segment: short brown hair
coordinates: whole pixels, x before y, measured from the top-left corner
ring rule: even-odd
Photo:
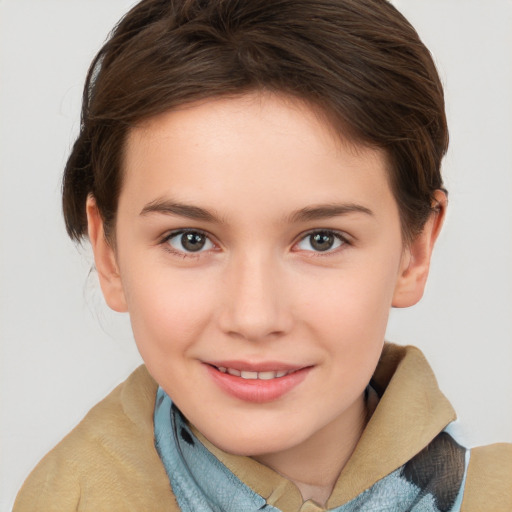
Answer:
[[[409,239],[421,231],[432,210],[434,190],[442,188],[440,165],[449,143],[442,86],[430,53],[406,19],[387,0],[142,0],[121,20],[91,65],[84,89],[81,129],[65,168],[63,184],[63,207],[68,235],[79,241],[87,232],[85,205],[88,194],[94,195],[108,234],[113,232],[122,180],[122,153],[128,130],[140,121],[183,104],[210,97],[241,94],[258,89],[293,95],[320,109],[345,139],[386,150],[390,164],[390,180],[399,208],[404,236]]]

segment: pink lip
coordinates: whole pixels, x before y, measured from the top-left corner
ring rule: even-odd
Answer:
[[[236,398],[243,401],[257,403],[271,402],[278,399],[300,384],[306,377],[313,366],[298,368],[280,363],[247,364],[240,361],[226,361],[221,363],[211,363],[205,364],[205,367],[214,381],[223,391]],[[294,371],[286,376],[269,380],[251,379],[245,379],[219,371],[216,366],[249,371],[256,371],[260,372],[269,371]]]

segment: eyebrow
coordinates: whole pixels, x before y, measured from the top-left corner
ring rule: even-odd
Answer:
[[[318,220],[334,217],[347,215],[353,213],[362,213],[370,216],[374,216],[373,211],[366,207],[358,204],[350,203],[344,203],[340,204],[329,204],[307,207],[299,210],[291,214],[288,221],[294,223]]]
[[[314,206],[310,206],[296,211],[287,217],[288,222],[293,223],[297,223],[324,219],[333,217],[342,216],[354,213],[362,213],[373,217],[374,213],[365,206],[353,203],[342,203],[340,204],[325,204]],[[140,215],[145,216],[154,213],[179,216],[195,220],[199,220],[213,223],[220,222],[218,215],[206,209],[196,206],[177,202],[170,200],[159,199],[149,203],[141,210]]]
[[[215,214],[205,209],[195,206],[167,200],[156,200],[146,204],[140,213],[141,217],[153,213],[159,213],[169,215],[174,215],[196,220],[211,222],[217,222],[218,220]]]

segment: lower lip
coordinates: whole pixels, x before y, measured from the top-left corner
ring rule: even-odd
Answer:
[[[238,399],[246,402],[261,403],[275,401],[290,391],[301,383],[306,377],[312,367],[307,367],[296,371],[282,377],[266,380],[256,379],[245,379],[222,372],[209,365],[205,365],[214,382],[225,392]]]

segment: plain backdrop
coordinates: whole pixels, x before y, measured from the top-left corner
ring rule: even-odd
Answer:
[[[87,247],[78,250],[66,237],[60,210],[61,172],[78,127],[82,86],[88,64],[117,19],[134,3],[130,0],[0,0],[0,408],[0,511],[9,511],[18,488],[36,462],[76,424],[83,415],[141,362],[132,341],[127,318],[110,312],[103,303],[94,274],[89,275],[91,261]],[[469,445],[512,440],[512,30],[512,2],[508,0],[398,0],[394,2],[411,21],[433,53],[445,85],[451,136],[451,147],[443,168],[450,199],[449,215],[434,256],[430,281],[423,301],[412,309],[392,311],[387,338],[401,344],[416,344],[427,354],[441,386],[459,413],[458,434]]]

